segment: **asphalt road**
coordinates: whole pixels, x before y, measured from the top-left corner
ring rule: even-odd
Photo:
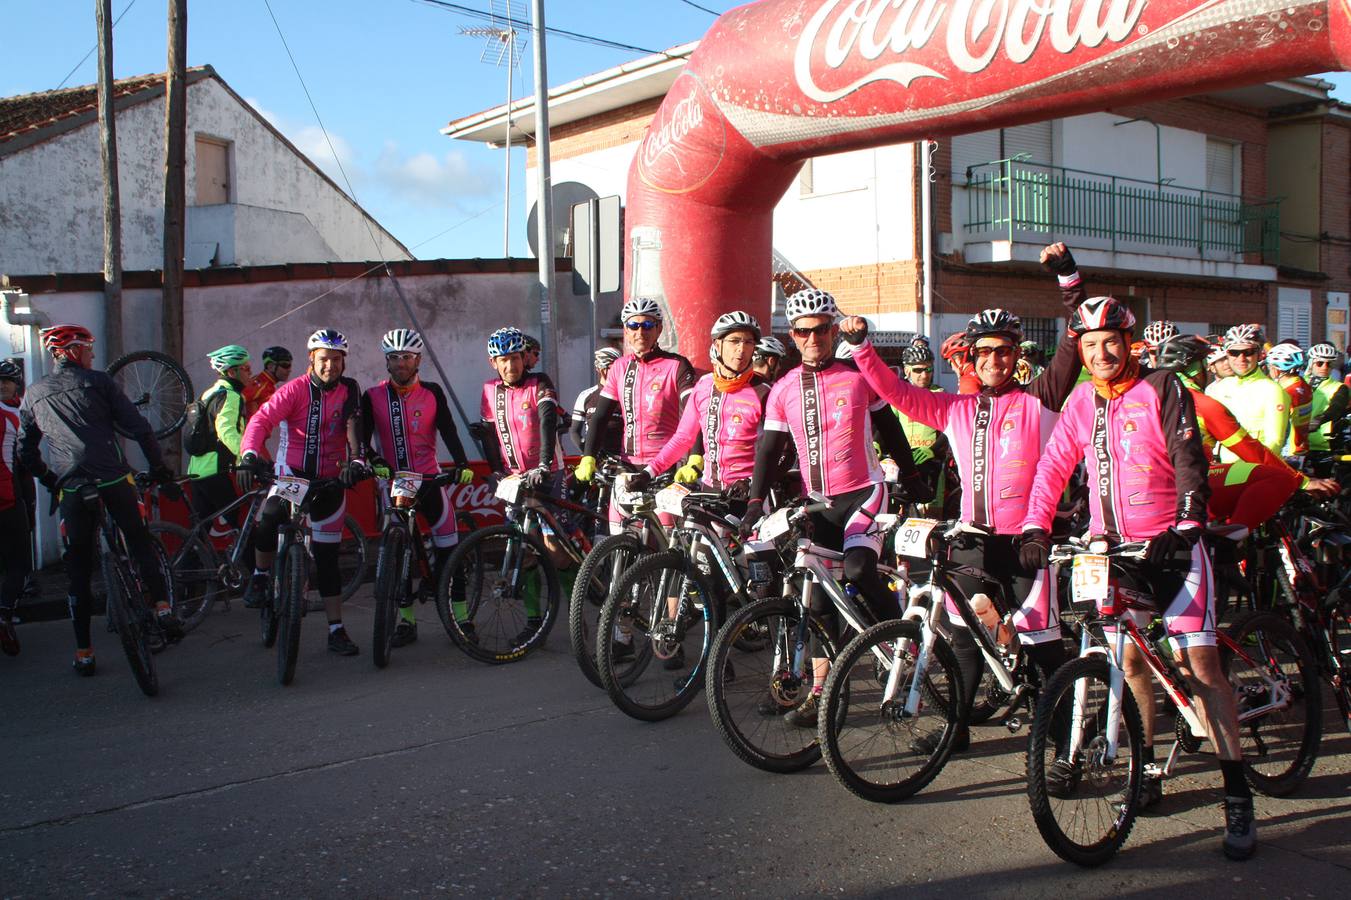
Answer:
[[[1249,863],[1230,863],[1220,855],[1219,775],[1207,757],[1186,757],[1157,814],[1139,820],[1123,852],[1108,866],[1087,872],[1062,862],[1043,845],[1028,811],[1021,768],[1026,737],[988,726],[924,793],[902,806],[874,806],[847,794],[821,765],[792,777],[763,774],[736,761],[714,732],[701,700],[674,719],[653,725],[627,719],[577,672],[559,628],[546,649],[515,665],[494,668],[471,662],[448,644],[430,607],[424,607],[422,637],[380,672],[371,664],[369,593],[362,592],[346,616],[364,654],[347,660],[326,654],[321,617],[309,618],[296,682],[284,689],[273,681],[274,656],[258,644],[255,616],[240,608],[213,616],[181,646],[160,656],[162,695],[152,701],[141,696],[115,643],[96,620],[99,675],[84,681],[68,671],[72,637],[64,621],[24,625],[22,656],[0,659],[0,896],[129,896],[678,895],[745,894],[774,897],[837,895],[1092,897],[1188,892],[1249,898],[1347,896],[1351,886],[1351,740],[1329,716],[1321,758],[1304,790],[1294,799],[1258,798],[1261,850]]]

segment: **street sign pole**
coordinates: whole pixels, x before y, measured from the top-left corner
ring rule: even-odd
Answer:
[[[551,188],[548,97],[543,0],[533,0],[533,41],[535,76],[535,95],[538,190],[537,247],[539,269],[540,311],[544,360],[544,369],[558,386],[560,376],[557,355],[556,325],[554,311],[555,250],[553,237],[552,192]]]

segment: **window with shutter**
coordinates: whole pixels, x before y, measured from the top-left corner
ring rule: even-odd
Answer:
[[[1273,340],[1293,339],[1302,346],[1308,346],[1310,342],[1312,317],[1312,309],[1311,292],[1307,289],[1280,287],[1278,295],[1277,333]]]
[[[1237,178],[1238,168],[1238,145],[1230,142],[1208,138],[1206,144],[1206,187],[1208,191],[1230,194],[1239,194],[1239,186]]]

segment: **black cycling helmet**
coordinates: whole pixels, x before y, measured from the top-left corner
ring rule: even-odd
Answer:
[[[1194,335],[1175,335],[1164,340],[1156,348],[1156,360],[1158,368],[1172,370],[1189,375],[1197,373],[1204,365],[1212,345],[1202,337]]]
[[[273,363],[280,363],[291,362],[293,359],[292,353],[287,348],[279,346],[273,346],[265,349],[262,354],[262,359],[264,364]]]
[[[902,352],[902,361],[905,366],[934,362],[934,354],[926,338],[918,337],[911,342]]]
[[[1000,308],[984,309],[969,320],[964,333],[965,343],[974,344],[980,337],[1002,336],[1008,338],[1015,344],[1021,343],[1023,336],[1020,318],[1015,314]]]
[[[0,360],[0,380],[10,380],[18,382],[22,385],[23,375],[21,367],[13,361],[7,359],[5,360]]]

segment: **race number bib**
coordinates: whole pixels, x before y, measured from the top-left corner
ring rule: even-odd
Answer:
[[[897,531],[895,541],[895,548],[897,555],[921,559],[928,559],[927,544],[930,533],[939,524],[936,520],[920,518],[907,518]]]
[[[786,507],[775,511],[765,518],[759,527],[758,536],[759,540],[766,542],[773,542],[790,531],[789,513]]]
[[[521,494],[523,483],[523,476],[517,475],[513,475],[502,478],[495,491],[495,496],[507,504],[517,504]]]
[[[1072,594],[1075,603],[1087,605],[1091,604],[1096,605],[1108,599],[1110,590],[1109,571],[1109,559],[1106,555],[1092,554],[1079,554],[1074,557],[1071,576]]]
[[[277,476],[269,492],[269,497],[275,496],[295,505],[302,503],[308,491],[309,481],[299,476]]]
[[[690,489],[684,485],[672,484],[659,491],[655,496],[655,504],[658,512],[678,516],[683,515],[683,500],[690,493]]]
[[[413,499],[417,497],[423,477],[420,473],[404,471],[394,473],[390,489],[391,496],[397,498],[406,498]]]

